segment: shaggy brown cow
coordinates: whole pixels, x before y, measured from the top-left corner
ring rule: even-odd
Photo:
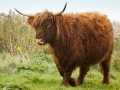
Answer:
[[[111,24],[106,15],[101,14],[97,12],[93,12],[77,13],[76,14],[72,13],[62,14],[66,8],[66,4],[64,8],[61,12],[55,14],[46,10],[46,11],[38,13],[34,15],[23,14],[17,10],[16,11],[23,15],[28,16],[28,22],[36,31],[36,43],[40,45],[42,45],[49,44],[49,48],[50,47],[54,57],[55,62],[60,74],[63,78],[63,82],[62,82],[64,86],[68,86],[68,82],[71,86],[82,85],[83,81],[84,78],[88,71],[90,66],[100,62],[103,74],[103,83],[105,84],[109,84],[109,72],[111,57],[113,50],[113,29]],[[72,72],[79,66],[80,72],[79,76],[76,82],[71,76]]]

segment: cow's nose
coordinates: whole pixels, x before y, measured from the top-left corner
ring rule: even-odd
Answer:
[[[44,40],[42,39],[36,39],[36,43],[39,44],[44,44]]]

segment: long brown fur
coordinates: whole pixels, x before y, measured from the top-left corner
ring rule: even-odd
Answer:
[[[97,12],[93,12],[77,13],[76,14],[72,13],[65,14],[57,16],[55,16],[52,12],[44,11],[46,12],[39,13],[38,12],[34,18],[28,18],[28,23],[33,27],[36,29],[36,38],[39,39],[46,35],[53,37],[45,43],[47,43],[49,44],[49,48],[50,47],[54,57],[55,62],[60,74],[63,78],[63,85],[67,86],[68,84],[68,82],[71,86],[82,85],[83,81],[84,78],[88,71],[90,66],[100,62],[103,73],[104,78],[103,79],[103,83],[108,84],[109,82],[109,73],[110,61],[113,50],[113,30],[112,26],[110,22],[105,15],[101,14]],[[43,29],[43,22],[45,22],[44,20],[49,18],[52,20],[50,25],[52,25],[52,28],[50,32]],[[78,66],[80,69],[80,74],[77,80],[77,82],[72,78],[71,77],[72,71],[77,68]]]

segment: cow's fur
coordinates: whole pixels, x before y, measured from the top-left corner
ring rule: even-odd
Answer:
[[[107,18],[106,15],[101,14],[97,12],[93,12],[77,13],[76,14],[72,13],[65,14],[61,15],[55,15],[51,12],[47,11],[43,11],[45,12],[37,13],[34,17],[30,17],[28,18],[28,22],[31,26],[35,28],[36,32],[36,39],[42,39],[44,42],[44,44],[48,43],[50,47],[54,57],[55,62],[60,74],[63,78],[63,85],[67,86],[69,84],[68,83],[73,86],[80,85],[82,85],[83,81],[84,78],[88,71],[90,66],[100,62],[103,74],[103,81],[104,85],[109,83],[109,75],[110,61],[113,50],[113,30],[112,26],[110,22]],[[77,80],[76,82],[73,78],[71,78],[72,71],[77,68],[78,66],[80,69],[80,74]]]

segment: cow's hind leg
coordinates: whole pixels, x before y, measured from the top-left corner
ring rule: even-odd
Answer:
[[[101,62],[101,69],[104,77],[103,78],[103,84],[109,84],[109,76],[110,66],[111,56],[109,56],[105,61]]]
[[[77,80],[77,84],[78,86],[82,85],[83,81],[85,76],[89,70],[89,66],[85,66],[87,67],[80,67],[80,72],[79,76]]]

